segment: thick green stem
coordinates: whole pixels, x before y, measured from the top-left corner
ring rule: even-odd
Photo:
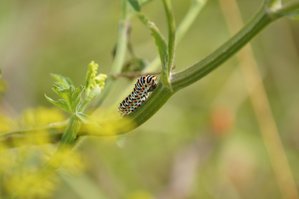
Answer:
[[[138,109],[130,115],[133,121],[136,126],[134,127],[136,127],[142,124],[146,121],[160,109],[167,101],[171,96],[173,93],[169,88],[164,86],[160,83],[153,93],[151,95],[148,100],[144,103],[142,107]]]
[[[176,91],[193,83],[197,81],[205,76],[218,67],[229,58],[245,45],[256,35],[265,27],[272,21],[271,17],[269,16],[264,7],[263,7],[252,20],[238,33],[206,58],[187,69],[181,72],[174,74],[172,84],[174,90]]]
[[[76,141],[77,136],[81,126],[81,122],[79,118],[75,115],[72,115],[64,132],[61,139],[60,143],[61,145],[72,144]]]

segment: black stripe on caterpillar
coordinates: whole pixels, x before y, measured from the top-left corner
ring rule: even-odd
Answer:
[[[153,75],[144,75],[139,78],[135,84],[134,90],[130,93],[130,95],[125,98],[120,104],[118,108],[118,109],[122,116],[128,115],[133,112],[138,108],[146,101],[149,96],[150,92],[152,92],[157,86],[157,77]]]

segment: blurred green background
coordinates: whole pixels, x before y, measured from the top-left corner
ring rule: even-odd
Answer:
[[[242,75],[238,68],[239,62],[234,57],[218,69],[199,82],[175,94],[162,109],[147,122],[129,134],[115,139],[97,138],[87,138],[78,148],[87,162],[87,171],[80,176],[61,175],[63,180],[52,198],[89,198],[106,198],[110,199],[127,198],[133,199],[162,198],[202,198],[206,199],[263,198],[282,198],[273,171],[273,166],[269,158],[257,121],[247,94]],[[71,77],[78,84],[83,82],[87,64],[92,60],[100,64],[100,72],[108,73],[112,60],[112,51],[116,43],[120,5],[118,0],[62,0],[58,1],[44,0],[0,0],[0,65],[7,89],[1,102],[1,112],[8,115],[17,115],[28,108],[39,106],[51,106],[44,98],[44,93],[50,93],[51,82],[50,73],[56,73]],[[251,42],[256,60],[260,69],[273,113],[297,188],[299,187],[299,68],[299,22],[282,19],[270,25]],[[228,39],[230,35],[217,0],[210,0],[182,41],[177,46],[175,71],[179,71],[203,58]],[[153,41],[148,31],[135,17],[132,21],[132,43],[137,56],[150,61],[157,55]],[[162,5],[159,0],[154,0],[143,8],[143,12],[152,19],[165,34],[167,30]],[[237,0],[244,21],[248,21],[259,8],[262,0]],[[129,80],[120,79],[105,102],[103,107],[109,107],[119,101],[119,93],[129,85]],[[189,1],[173,0],[176,20],[180,21],[188,9]]]

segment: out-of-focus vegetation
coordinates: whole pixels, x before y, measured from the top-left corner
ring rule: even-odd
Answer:
[[[50,161],[50,167],[61,167],[55,175],[50,176],[45,172],[40,175],[36,170],[55,153],[55,146],[46,144],[50,138],[43,135],[43,124],[65,121],[66,115],[51,107],[44,97],[44,93],[54,95],[51,91],[52,81],[49,73],[62,74],[71,78],[76,85],[80,85],[85,77],[86,65],[93,59],[100,65],[100,70],[109,74],[117,37],[121,6],[119,1],[99,0],[26,1],[10,0],[2,0],[0,8],[0,64],[1,70],[0,89],[1,105],[0,132],[21,128],[28,129],[37,127],[42,129],[22,142],[34,143],[34,147],[27,147],[19,143],[6,143],[0,146],[0,153],[1,197],[5,198],[7,193],[12,192],[14,197],[29,198],[34,194],[44,197],[57,198],[109,198],[147,199],[156,198],[287,198],[288,193],[282,193],[275,171],[276,166],[269,155],[256,113],[252,107],[243,74],[240,70],[242,60],[234,57],[201,81],[176,93],[150,120],[129,134],[116,137],[93,136],[82,139],[74,150],[65,149]],[[299,135],[299,102],[299,50],[299,22],[282,19],[270,25],[255,38],[251,43],[275,122],[290,168],[291,178],[299,189]],[[232,34],[226,24],[238,22],[233,21],[227,22],[218,1],[210,0],[199,15],[190,29],[177,46],[175,58],[175,71],[179,71],[203,58],[228,39]],[[130,38],[135,58],[142,63],[148,63],[156,57],[157,51],[148,30],[137,18],[133,18],[130,26],[131,30]],[[142,12],[157,24],[164,35],[168,35],[162,4],[159,0],[152,0],[142,8]],[[102,107],[115,110],[122,97],[120,93],[132,82],[125,78],[118,77]],[[260,6],[262,0],[237,0],[244,21],[248,21]],[[177,0],[172,3],[177,24],[181,21],[188,9],[189,1]],[[91,126],[86,131],[96,132],[97,126]],[[133,60],[129,54],[126,59],[127,63]],[[7,146],[19,146],[23,146],[7,150]],[[107,132],[113,134],[113,124]],[[287,171],[282,170],[280,174],[287,176]],[[36,108],[44,105],[50,108]],[[51,180],[43,181],[44,176]]]

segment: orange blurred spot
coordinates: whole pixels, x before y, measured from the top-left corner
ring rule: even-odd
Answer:
[[[225,135],[229,133],[234,124],[234,115],[229,108],[225,107],[215,107],[211,112],[211,116],[210,121],[212,130],[216,135],[221,136]]]

